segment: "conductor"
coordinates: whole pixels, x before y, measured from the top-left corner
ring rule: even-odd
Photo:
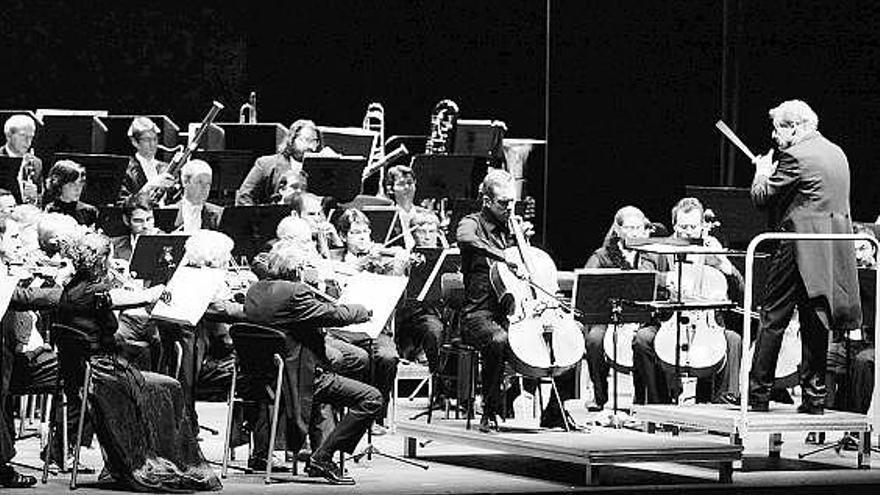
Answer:
[[[768,411],[770,391],[784,332],[796,306],[799,314],[802,345],[802,362],[800,380],[803,396],[798,413],[823,414],[826,393],[825,380],[828,331],[840,332],[860,327],[861,313],[854,247],[852,241],[780,241],[771,259],[750,377],[749,404],[752,411]],[[821,234],[851,233],[850,200],[850,173],[847,159],[842,149],[818,133],[818,116],[803,100],[789,100],[768,111],[773,125],[772,137],[779,148],[755,159],[756,168],[750,194],[757,207],[768,209],[776,231]]]

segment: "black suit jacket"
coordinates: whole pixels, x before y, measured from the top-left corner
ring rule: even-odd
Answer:
[[[39,206],[44,192],[44,182],[43,165],[41,159],[35,156],[34,156],[31,163],[32,163],[34,170],[34,174],[33,181],[37,188],[37,197],[36,201]],[[5,144],[0,147],[0,156],[8,156]],[[18,196],[18,191],[16,191],[14,195]]]
[[[301,164],[290,160],[279,153],[278,154],[262,156],[257,159],[236,193],[235,206],[245,206],[267,204],[271,202],[271,198],[279,189],[281,178],[295,166],[298,173],[301,169]]]
[[[138,194],[148,181],[142,166],[135,156],[131,156],[123,178],[118,196],[118,204],[122,204],[133,194]],[[162,173],[167,171],[169,164],[165,162],[157,161],[157,172]],[[172,198],[165,197],[165,204],[179,200],[180,192],[178,191]]]
[[[802,140],[778,154],[778,165],[772,176],[755,175],[751,189],[752,199],[758,207],[770,209],[771,219],[777,230],[800,233],[852,233],[850,210],[850,173],[847,159],[841,148],[822,136],[818,131],[812,131]],[[860,298],[854,246],[851,241],[819,242],[800,241],[795,243],[796,261],[809,297],[825,297],[832,312],[831,328],[837,330],[859,329],[861,322]]]
[[[244,312],[249,320],[281,330],[286,336],[288,353],[285,368],[285,410],[288,418],[294,421],[297,427],[289,447],[297,450],[304,440],[311,418],[314,376],[316,368],[322,362],[326,362],[324,337],[320,330],[323,326],[341,326],[368,320],[370,315],[367,309],[360,305],[336,305],[318,300],[313,292],[303,283],[278,280],[263,280],[252,285],[247,292],[244,304]]]
[[[221,216],[222,216],[223,208],[212,203],[206,202],[201,211],[202,225],[202,229],[209,230],[218,230]],[[178,209],[178,212],[174,224],[174,229],[182,228],[183,222],[183,217],[180,208],[182,200],[171,206]]]

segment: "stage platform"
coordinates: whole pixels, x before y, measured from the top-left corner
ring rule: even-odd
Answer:
[[[770,411],[761,413],[749,412],[744,417],[739,406],[711,404],[673,405],[634,405],[632,409],[633,418],[644,423],[648,432],[653,432],[656,425],[668,425],[701,429],[730,436],[731,445],[741,445],[743,437],[752,433],[769,433],[769,455],[774,458],[779,456],[782,432],[814,432],[831,431],[859,432],[859,448],[857,458],[857,467],[865,469],[870,468],[870,442],[869,435],[871,428],[868,416],[856,413],[828,410],[822,415],[798,414],[794,405],[774,404]]]
[[[598,469],[604,465],[641,462],[686,462],[697,461],[717,463],[719,482],[732,483],[733,462],[741,460],[742,446],[697,439],[662,436],[635,431],[597,427],[577,432],[556,431],[506,426],[502,423],[498,433],[482,433],[474,429],[466,430],[464,420],[436,420],[430,424],[423,421],[402,420],[396,423],[396,433],[404,438],[404,456],[412,458],[417,457],[417,448],[421,439],[455,443],[459,445],[539,458],[580,464],[584,466],[584,480],[587,485],[595,484],[598,480]]]

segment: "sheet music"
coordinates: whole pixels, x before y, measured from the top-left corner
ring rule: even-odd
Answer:
[[[209,268],[178,267],[167,286],[167,292],[171,295],[168,303],[161,300],[157,302],[151,314],[151,318],[174,323],[193,326],[201,319],[218,290],[225,281],[226,271],[221,269]]]
[[[360,272],[346,280],[346,284],[338,300],[340,304],[360,304],[373,311],[372,318],[366,322],[342,327],[345,331],[365,333],[371,338],[376,339],[392,315],[408,283],[408,277],[372,274],[367,272]]]
[[[11,276],[3,274],[5,275],[0,276],[0,314],[5,314],[11,301],[14,291],[18,285],[19,279],[18,277]]]

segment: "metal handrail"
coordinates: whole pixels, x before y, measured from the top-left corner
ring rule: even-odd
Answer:
[[[753,238],[747,247],[745,262],[745,286],[743,306],[747,311],[743,311],[743,349],[747,350],[751,348],[750,322],[750,310],[752,306],[754,269],[753,264],[757,246],[767,240],[822,241],[846,241],[865,240],[871,242],[875,247],[875,252],[880,252],[880,241],[866,234],[817,234],[778,232],[769,232],[760,234]],[[747,427],[749,377],[753,352],[742,352],[740,375],[740,398],[741,426]],[[880,361],[875,360],[874,388],[873,392],[874,412],[874,425],[880,425],[880,408],[878,403],[880,392]],[[877,270],[875,279],[876,307],[880,309],[880,270]],[[875,311],[874,329],[880,328],[880,311]]]

